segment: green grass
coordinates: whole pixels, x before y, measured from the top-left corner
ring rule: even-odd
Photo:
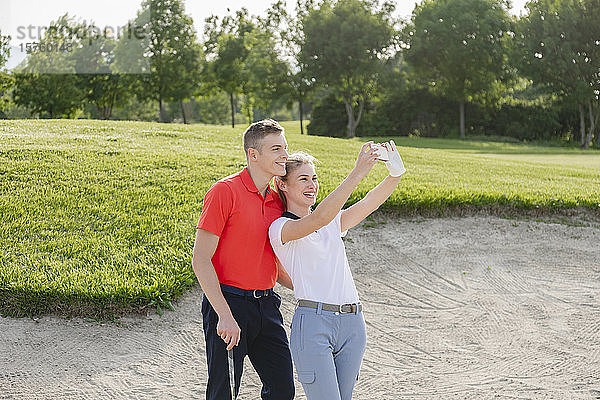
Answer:
[[[204,194],[216,180],[239,170],[245,163],[241,146],[241,127],[158,124],[154,123],[71,120],[27,121],[0,121],[0,241],[0,311],[3,315],[20,316],[50,313],[108,318],[150,307],[171,307],[171,301],[197,282],[190,265],[196,223],[200,214]],[[450,209],[499,207],[510,211],[536,209],[552,212],[577,206],[597,213],[600,209],[600,152],[502,143],[410,138],[395,138],[409,172],[384,207],[411,213],[435,213]],[[334,188],[352,168],[356,154],[365,138],[347,140],[299,135],[298,122],[285,124],[290,151],[305,150],[322,160],[317,169],[321,181],[320,200]],[[349,203],[357,201],[388,173],[384,165],[378,165],[352,196]]]

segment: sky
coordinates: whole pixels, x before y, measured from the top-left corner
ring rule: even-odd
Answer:
[[[100,1],[78,0],[0,0],[0,32],[11,35],[11,59],[6,67],[11,68],[24,57],[21,45],[30,42],[34,42],[37,36],[37,27],[47,26],[49,22],[66,13],[88,22],[93,20],[99,28],[121,26],[134,17],[141,6],[142,0],[104,0]],[[251,14],[261,15],[275,0],[221,0],[217,1],[195,0],[184,0],[186,11],[193,19],[197,32],[202,33],[205,18],[211,15],[225,16],[230,9],[232,13],[243,7],[247,8]],[[417,0],[397,0],[397,16],[409,18]],[[511,13],[518,16],[523,9],[526,0],[512,0],[513,7]],[[288,0],[288,10],[293,11],[294,0]]]

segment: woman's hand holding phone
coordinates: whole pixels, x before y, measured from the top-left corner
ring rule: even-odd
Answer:
[[[361,180],[368,175],[372,168],[378,161],[378,154],[376,150],[373,146],[373,142],[369,141],[362,146],[360,151],[356,160],[355,166],[353,171]]]
[[[385,161],[385,164],[388,169],[390,176],[394,177],[398,177],[402,175],[406,172],[406,169],[401,158],[399,153],[393,140],[388,143],[384,143],[388,151],[388,161]]]

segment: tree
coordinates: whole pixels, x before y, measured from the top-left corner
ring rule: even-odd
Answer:
[[[287,77],[285,82],[282,86],[288,93],[290,100],[298,103],[299,116],[300,122],[300,133],[304,134],[303,120],[304,118],[304,104],[314,87],[314,83],[307,72],[307,66],[301,58],[302,49],[305,41],[305,37],[302,25],[302,22],[310,10],[314,9],[314,0],[297,0],[295,10],[295,16],[288,13],[285,8],[285,3],[280,0],[272,5],[268,11],[266,20],[276,27],[273,30],[279,33],[279,49],[288,65]]]
[[[600,92],[600,32],[597,21],[600,16],[600,3],[596,0],[538,0],[527,3],[528,13],[518,22],[515,48],[520,72],[536,83],[547,87],[554,93],[578,104],[580,119],[581,146],[588,149],[592,140],[600,109],[598,105],[598,96]],[[590,124],[587,134],[585,126],[586,113]]]
[[[589,104],[595,108],[595,115],[591,112],[590,119],[594,121],[594,127],[599,128],[600,108],[600,27],[598,23],[600,20],[600,2],[597,0],[585,0],[583,3],[583,22],[582,27],[590,27],[589,30],[584,31],[587,37],[585,41],[584,52],[588,55],[587,63],[592,65],[589,77],[589,83],[593,90],[593,95],[590,95]],[[595,144],[597,148],[600,148],[600,129],[597,128]],[[593,130],[591,125],[588,137],[592,140]]]
[[[10,55],[10,49],[9,45],[10,41],[10,36],[3,36],[0,30],[0,68],[4,67]]]
[[[249,52],[243,64],[245,81],[242,85],[242,91],[245,96],[249,123],[254,119],[254,112],[257,108],[264,114],[269,114],[278,100],[288,95],[290,91],[288,85],[289,65],[281,59],[281,49],[274,33],[277,29],[275,19],[268,17],[264,19],[259,18],[254,30],[247,35]]]
[[[114,106],[121,106],[126,103],[130,95],[129,81],[125,75],[114,72],[115,54],[116,43],[115,39],[100,35],[90,38],[89,33],[94,25],[93,21],[89,25],[82,23],[78,32],[80,32],[79,39],[74,45],[72,56],[79,79],[79,85],[82,89],[87,100],[95,105],[102,119],[110,119]]]
[[[214,16],[208,18],[205,28],[206,41],[205,46],[208,62],[204,81],[214,82],[211,89],[224,91],[230,97],[231,123],[235,127],[236,97],[243,96],[242,111],[251,123],[257,114],[268,114],[272,109],[275,101],[286,95],[287,78],[289,67],[281,58],[281,49],[276,34],[281,16],[271,9],[266,19],[249,15],[247,9],[243,8],[231,16],[226,16],[221,20]]]
[[[338,0],[334,5],[327,0],[317,9],[310,10],[301,22],[305,40],[300,52],[303,65],[306,65],[306,71],[319,85],[323,85],[343,100],[348,118],[347,137],[354,137],[362,116],[365,104],[372,92],[382,65],[381,61],[387,57],[386,51],[392,46],[395,34],[394,23],[390,16],[395,8],[391,3],[384,3],[380,9],[376,9],[378,3],[359,0]]]
[[[75,32],[78,26],[66,13],[56,21],[51,22],[43,38],[40,39],[39,50],[34,50],[28,55],[25,65],[15,73],[15,88],[13,92],[13,97],[16,104],[24,106],[43,117],[71,117],[81,106],[85,96],[80,86],[71,52],[78,39],[69,32]],[[53,49],[53,51],[43,51],[42,49]]]
[[[76,110],[82,106],[83,96],[81,89],[78,87],[75,74],[50,74],[28,73],[17,73],[15,76],[15,88],[13,93],[13,97],[16,104],[21,105],[38,114],[42,117],[55,118],[65,117],[69,118],[73,116]]]
[[[112,73],[108,74],[92,74],[80,75],[80,85],[84,90],[86,98],[89,102],[95,105],[102,119],[110,119],[114,108],[126,104],[130,96],[130,86],[128,76]]]
[[[4,96],[13,84],[12,76],[2,70],[8,59],[10,55],[10,49],[9,45],[10,41],[10,36],[3,36],[0,30],[0,115],[2,115],[5,106],[8,100]]]
[[[193,26],[192,18],[184,13],[184,6],[181,0],[145,0],[142,5],[142,9],[136,20],[136,25],[141,27],[144,32],[148,32],[148,36],[141,43],[149,59],[150,73],[140,75],[140,82],[137,86],[138,94],[141,99],[147,99],[156,100],[159,105],[159,118],[162,123],[166,120],[164,106],[164,102],[173,101],[180,102],[189,97],[195,92],[198,81],[200,69],[200,48],[197,43],[197,38]],[[137,45],[125,42],[122,47]]]
[[[465,138],[465,103],[474,98],[492,92],[507,70],[507,55],[506,42],[511,31],[511,24],[506,9],[507,5],[505,0],[425,0],[414,9],[410,23],[405,28],[407,47],[405,51],[406,60],[418,76],[427,81],[430,88],[459,103],[460,131],[461,138]]]
[[[13,94],[16,103],[24,106],[44,117],[73,116],[76,110],[87,100],[96,106],[101,117],[105,119],[111,118],[113,107],[126,104],[130,91],[130,78],[114,72],[116,41],[103,35],[93,23],[78,22],[66,13],[55,22],[51,23],[39,47],[39,51],[34,51],[28,56],[26,64],[19,72],[17,78],[17,88]],[[128,59],[134,58],[134,52],[129,52]],[[142,51],[138,51],[137,58],[141,58]]]
[[[173,82],[169,92],[170,99],[178,103],[182,114],[183,121],[186,125],[188,122],[186,111],[186,107],[184,107],[184,101],[189,101],[197,90],[202,75],[203,57],[201,46],[199,43],[194,42],[191,47],[191,51],[181,57],[179,66],[181,67],[179,79]]]
[[[222,19],[220,25],[218,17],[214,16],[208,18],[205,27],[205,35],[208,39],[205,43],[205,51],[210,60],[206,72],[206,77],[214,83],[215,87],[227,93],[230,101],[232,127],[235,127],[235,97],[242,93],[244,83],[248,80],[245,75],[244,64],[250,52],[249,45],[249,34],[256,28],[251,20],[246,9],[242,9],[236,12],[235,17],[227,16]]]

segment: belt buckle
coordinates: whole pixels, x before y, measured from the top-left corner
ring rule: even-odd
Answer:
[[[350,313],[352,313],[353,304],[344,304],[339,306],[339,312],[343,314]],[[344,311],[344,310],[345,306],[347,310],[348,306],[349,307],[349,311]]]
[[[262,294],[259,296],[256,295],[256,292],[260,290],[253,290],[253,297],[257,299],[263,297],[264,295],[264,291],[261,290],[262,293],[263,291],[263,294]]]

